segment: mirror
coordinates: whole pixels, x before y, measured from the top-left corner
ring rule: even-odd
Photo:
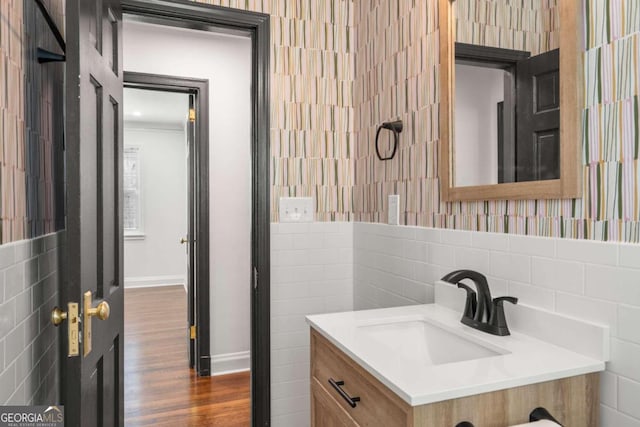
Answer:
[[[578,25],[581,15],[581,0],[554,0],[522,3],[505,0],[486,1],[466,0],[440,0],[441,88],[441,156],[440,160],[441,194],[445,201],[465,200],[559,198],[580,196],[579,160],[582,75],[580,34]]]
[[[527,51],[480,46],[456,42],[454,46],[455,58],[455,99],[453,153],[453,182],[456,187],[556,179],[560,179],[559,120],[560,107],[559,78],[559,52],[557,48],[533,56]]]

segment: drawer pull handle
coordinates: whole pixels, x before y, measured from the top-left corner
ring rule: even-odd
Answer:
[[[328,381],[331,385],[349,405],[353,408],[355,408],[360,400],[360,397],[355,396],[353,397],[349,396],[342,388],[344,381],[336,381],[330,377]]]

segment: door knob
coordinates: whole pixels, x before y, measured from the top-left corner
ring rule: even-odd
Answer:
[[[90,308],[88,311],[88,316],[94,316],[101,320],[105,320],[109,318],[110,312],[110,308],[109,304],[105,301],[100,302],[95,308]]]
[[[63,321],[67,319],[67,312],[63,311],[63,310],[56,306],[52,311],[51,314],[51,321],[54,326],[59,326]]]
[[[183,238],[181,238],[180,241],[181,244],[184,244],[188,242],[190,240]]]
[[[83,354],[85,357],[92,351],[92,318],[96,317],[100,320],[105,320],[109,318],[110,312],[110,305],[105,301],[100,302],[94,309],[92,306],[92,291],[86,291],[84,296],[83,335]]]

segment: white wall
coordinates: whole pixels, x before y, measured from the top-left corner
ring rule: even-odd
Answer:
[[[455,155],[455,162],[454,169],[456,186],[462,186],[496,184],[498,176],[497,123],[497,103],[504,100],[504,71],[495,69],[456,64],[455,121],[454,145]]]
[[[433,282],[454,269],[466,268],[476,270],[487,275],[493,295],[510,295],[518,297],[521,302],[609,326],[611,333],[611,359],[601,377],[601,426],[606,427],[640,427],[640,328],[640,245],[536,237],[480,232],[459,231],[363,223],[354,223],[354,305],[356,309],[363,309],[433,302]]]
[[[153,124],[148,124],[143,127],[136,127],[125,121],[124,128],[124,144],[140,146],[140,174],[143,237],[133,239],[125,237],[124,248],[124,273],[125,287],[174,284],[186,284],[186,254],[184,245],[179,244],[179,240],[187,235],[187,204],[186,135],[184,129],[162,129],[152,128]],[[185,116],[188,109],[188,100],[185,94]]]
[[[271,225],[271,356],[272,427],[304,427],[310,424],[310,384],[309,327],[305,321],[305,315],[353,310],[353,223],[327,222],[311,223],[283,223]]]
[[[211,346],[213,359],[212,372],[249,366],[250,326],[250,242],[251,220],[251,174],[250,135],[251,43],[249,38],[125,21],[123,33],[124,70],[208,79],[210,94],[210,187],[211,213],[210,218],[211,234],[210,238],[211,310]]]

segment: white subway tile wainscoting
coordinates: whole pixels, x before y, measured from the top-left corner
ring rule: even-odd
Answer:
[[[601,375],[601,426],[606,427],[640,427],[640,412],[638,408],[640,392],[640,261],[640,246],[635,244],[599,242],[582,240],[546,238],[481,232],[459,231],[368,223],[354,223],[354,306],[356,310],[428,303],[433,302],[434,283],[449,271],[462,268],[474,269],[487,276],[493,295],[515,295],[523,303],[609,326],[611,335],[611,361],[607,363],[607,371]]]
[[[271,363],[272,423],[274,427],[290,426],[300,427],[309,425],[310,414],[309,351],[309,329],[305,321],[305,315],[353,310],[353,222],[315,222],[311,223],[272,223],[271,228]]]
[[[33,239],[14,242],[2,246],[0,250],[0,405],[42,405],[58,401],[59,397],[59,362],[57,356],[59,352],[58,333],[50,321],[51,311],[58,304],[59,268],[60,256],[63,252],[66,239],[66,231],[61,231]]]
[[[463,268],[474,269],[487,276],[493,296],[514,295],[524,304],[609,326],[611,337],[610,349],[611,359],[601,377],[601,426],[606,427],[640,427],[640,415],[637,410],[640,388],[640,245],[536,237],[355,222],[351,223],[304,223],[272,224],[271,235],[272,277],[271,281],[272,373],[272,423],[274,427],[309,426],[309,332],[304,320],[304,315],[430,303],[434,301],[435,283],[448,272]]]

